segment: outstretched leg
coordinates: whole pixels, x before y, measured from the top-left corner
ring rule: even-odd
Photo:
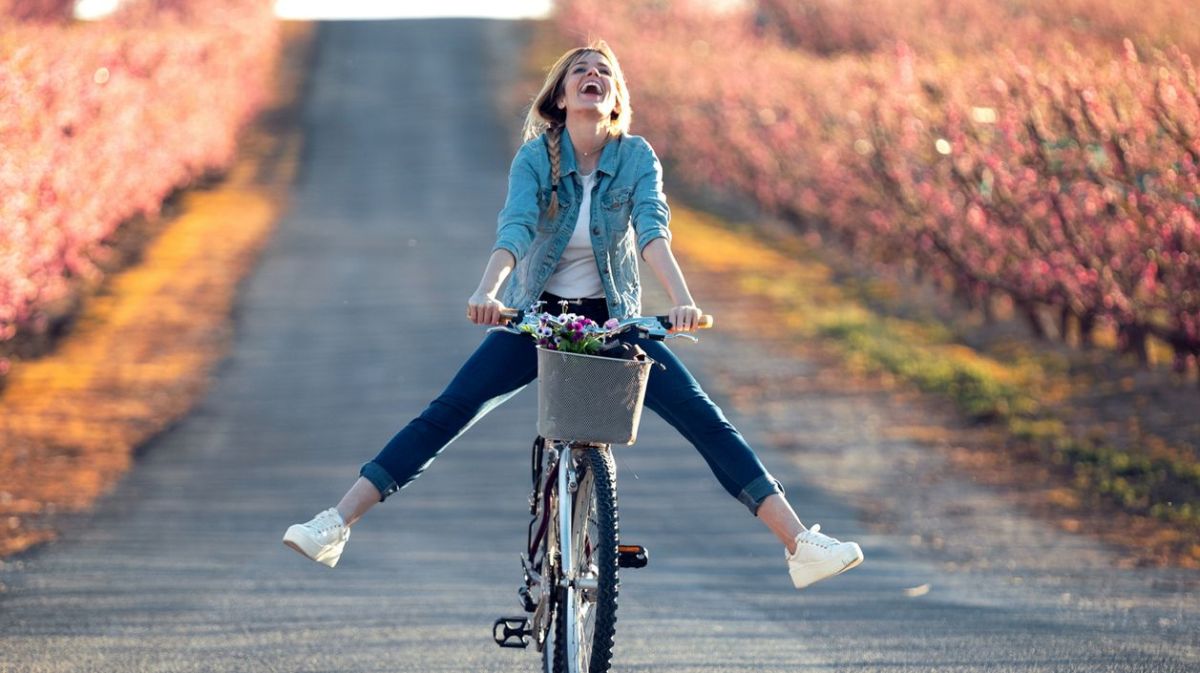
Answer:
[[[643,349],[666,369],[656,368],[651,374],[646,395],[646,404],[674,427],[697,448],[722,486],[746,506],[768,527],[785,546],[790,575],[797,589],[854,567],[862,561],[862,551],[856,543],[840,541],[819,532],[819,525],[814,525],[811,530],[804,526],[786,499],[782,486],[765,469],[750,446],[701,388],[680,360],[661,342],[638,340]]]
[[[661,342],[639,338],[638,343],[657,364],[649,377],[645,403],[694,445],[726,491],[745,505],[752,513],[757,514],[762,504],[770,495],[783,495],[782,485],[767,472],[753,450],[716,404],[711,400],[680,360]],[[780,512],[773,506],[769,511],[773,521],[786,515],[790,508]]]
[[[375,458],[362,466],[360,476],[371,482],[379,494],[379,500],[385,499],[418,477],[445,447],[490,411],[514,395],[537,377],[536,351],[533,341],[527,337],[506,332],[494,332],[489,335],[461,368],[447,387],[428,407],[395,435]],[[369,490],[362,486],[359,495],[369,495]]]
[[[527,338],[502,331],[488,335],[446,388],[421,414],[401,429],[374,459],[361,467],[360,476],[343,497],[336,508],[325,510],[308,522],[291,526],[284,536],[284,543],[307,557],[331,567],[335,566],[349,537],[349,527],[360,519],[374,504],[382,501],[418,477],[445,447],[483,416],[536,378],[536,357],[533,342]]]
[[[374,505],[382,500],[382,496],[379,490],[367,479],[363,477],[359,477],[338,504],[336,508],[346,526],[351,526],[355,523]]]
[[[757,518],[767,526],[785,546],[789,554],[794,553],[796,549],[796,538],[807,530],[798,517],[784,495],[780,494],[773,494],[766,497],[760,504],[756,513]]]

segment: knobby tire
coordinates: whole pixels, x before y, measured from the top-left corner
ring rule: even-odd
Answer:
[[[616,470],[609,450],[591,448],[583,452],[578,467],[578,483],[591,482],[590,494],[586,494],[582,485],[575,495],[573,511],[578,512],[580,507],[588,507],[587,544],[576,544],[572,551],[578,567],[586,568],[589,563],[596,565],[598,587],[595,601],[591,606],[594,616],[591,655],[580,673],[606,673],[610,670],[614,645],[619,585],[618,546],[619,523],[615,482]],[[568,665],[565,611],[577,607],[566,603],[567,591],[561,587],[557,593],[553,631],[553,673],[572,673]],[[577,603],[583,602],[582,592],[577,590]],[[583,536],[573,536],[579,541]],[[589,472],[592,478],[586,479]]]

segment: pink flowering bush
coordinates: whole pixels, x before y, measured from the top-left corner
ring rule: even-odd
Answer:
[[[759,31],[779,38],[798,49],[819,54],[867,53],[890,50],[897,41],[903,41],[920,53],[950,52],[966,56],[1020,46],[1031,51],[1055,51],[1067,44],[1107,52],[1120,51],[1125,40],[1131,38],[1139,49],[1150,50],[1177,46],[1190,55],[1200,53],[1200,35],[1194,28],[1200,20],[1200,5],[1179,0],[1137,4],[1124,0],[1007,0],[1003,2],[986,2],[982,0],[854,0],[756,0],[753,20]]]
[[[982,298],[994,293],[1005,293],[1023,307],[1052,307],[1077,324],[1084,341],[1099,320],[1116,326],[1122,347],[1146,360],[1146,336],[1155,335],[1175,348],[1177,370],[1184,370],[1200,351],[1200,211],[1197,131],[1200,127],[1195,71],[1186,55],[1159,55],[1148,68],[1130,45],[1122,59],[1098,60],[1067,51],[1056,64],[1030,64],[1010,54],[1009,74],[979,73],[942,88],[937,103],[896,86],[875,97],[871,106],[871,162],[860,162],[859,203],[871,203],[872,232],[888,228],[904,234],[888,241],[925,267]]]
[[[199,178],[221,171],[233,160],[238,130],[256,113],[266,94],[277,48],[277,25],[269,3],[247,0],[147,2],[125,2],[123,13],[109,20],[84,24],[15,21],[0,15],[0,203],[0,347],[19,333],[45,329],[51,307],[78,292],[81,285],[99,281],[106,243],[131,217],[156,215],[166,196]],[[36,4],[52,14],[63,4],[48,1]],[[0,7],[7,11],[32,5],[20,2]]]
[[[565,0],[555,19],[565,35],[603,37],[613,45],[633,86],[634,125],[671,164],[671,173],[699,187],[740,195],[789,218],[815,236],[839,240],[868,264],[915,269],[981,306],[1002,295],[1026,312],[1036,328],[1045,308],[1059,314],[1062,334],[1073,324],[1086,344],[1096,325],[1113,326],[1123,349],[1146,359],[1146,338],[1154,335],[1174,348],[1176,369],[1194,368],[1200,349],[1200,94],[1188,49],[1200,47],[1192,32],[1164,23],[1196,11],[1180,4],[1170,11],[1127,12],[1110,0],[1026,3],[1040,30],[985,19],[997,8],[972,0],[949,3],[758,3],[757,7],[715,11],[705,3]],[[1162,46],[1162,34],[1178,35],[1185,47],[1141,57],[1134,44]],[[1058,20],[1084,12],[1094,5],[1101,32],[1080,31],[1078,22]],[[983,33],[963,40],[949,35],[969,26]],[[1110,48],[1121,29],[1135,38]],[[854,18],[876,10],[883,21]]]
[[[72,18],[74,11],[75,0],[0,0],[0,20],[7,22],[23,22],[64,23]]]

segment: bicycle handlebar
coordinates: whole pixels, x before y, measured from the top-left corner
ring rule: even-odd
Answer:
[[[522,323],[525,317],[534,314],[524,310],[512,308],[505,308],[500,310],[500,317],[515,323]],[[659,316],[635,318],[626,320],[643,321],[652,319],[657,321],[665,328],[669,330],[672,326],[668,316],[664,315]],[[714,319],[712,315],[707,314],[703,314],[700,318],[697,325],[697,329],[709,329],[713,327]]]
[[[647,316],[630,318],[620,321],[613,329],[602,326],[587,328],[589,332],[601,334],[611,337],[634,328],[653,339],[684,337],[696,340],[694,336],[684,333],[671,333],[672,324],[668,316]],[[541,317],[541,313],[510,308],[500,310],[500,317],[510,321],[510,326],[491,328],[515,331],[515,327],[525,324],[537,325]],[[709,329],[713,327],[714,320],[712,315],[704,314],[698,322],[697,329]]]

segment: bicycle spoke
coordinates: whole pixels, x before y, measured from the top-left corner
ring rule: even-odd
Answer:
[[[575,507],[575,520],[572,532],[576,537],[573,546],[573,555],[576,566],[576,576],[580,581],[581,588],[576,593],[576,628],[578,647],[578,670],[583,673],[588,670],[592,645],[590,637],[594,631],[593,617],[595,613],[590,609],[595,600],[596,592],[594,585],[596,577],[591,559],[592,543],[596,536],[591,523],[594,518],[595,501],[594,476],[591,470],[582,471],[576,494]]]
[[[610,670],[616,617],[618,583],[617,568],[617,518],[614,468],[608,450],[589,447],[584,450],[575,449],[564,453],[562,465],[571,464],[576,472],[574,492],[567,501],[558,503],[569,521],[562,529],[569,539],[560,539],[561,558],[558,569],[560,578],[572,578],[573,582],[559,591],[553,627],[553,673],[606,673]],[[560,474],[559,488],[566,489],[566,477]],[[550,656],[545,659],[549,669]]]

